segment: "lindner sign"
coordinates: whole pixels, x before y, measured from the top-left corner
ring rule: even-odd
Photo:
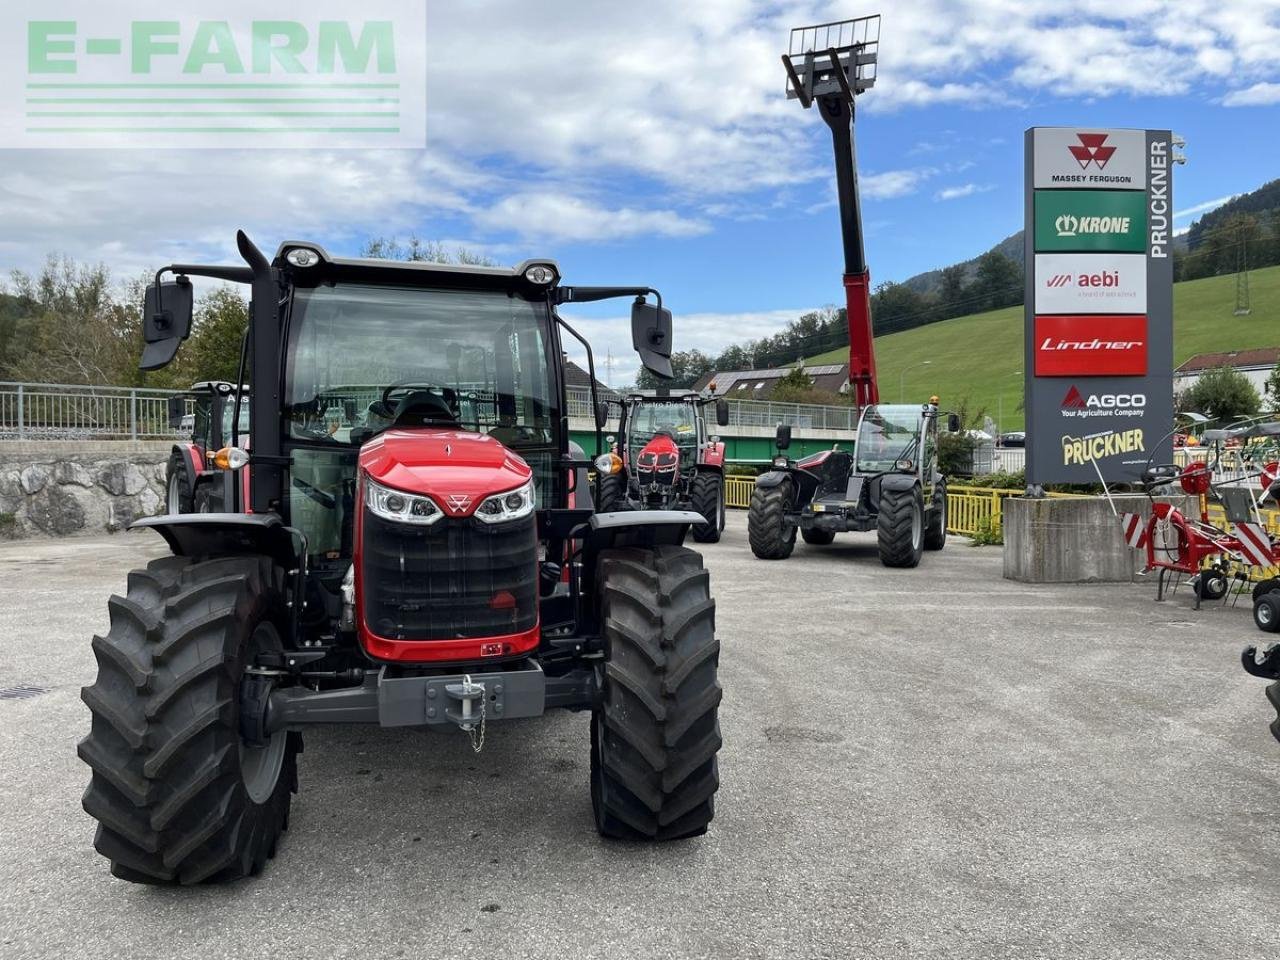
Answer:
[[[1025,350],[1028,483],[1083,482],[1137,480],[1146,463],[1172,461],[1172,277],[1171,186],[1172,138],[1169,131],[1111,130],[1092,128],[1034,128],[1026,132],[1026,248]]]

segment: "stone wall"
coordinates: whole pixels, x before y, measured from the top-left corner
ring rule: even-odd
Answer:
[[[89,441],[0,441],[0,539],[112,532],[123,529],[136,518],[163,513],[165,475],[172,442]]]

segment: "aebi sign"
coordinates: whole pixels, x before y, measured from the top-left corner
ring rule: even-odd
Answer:
[[[1146,316],[1071,315],[1047,316],[1035,316],[1034,371],[1036,377],[1082,376],[1144,376],[1147,371],[1147,320]]]
[[[1146,258],[1140,254],[1036,254],[1035,259],[1035,310],[1037,314],[1093,314],[1144,313],[1146,309]]]

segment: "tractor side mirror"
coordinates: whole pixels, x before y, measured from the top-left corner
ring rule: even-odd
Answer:
[[[602,401],[597,404],[595,411],[596,428],[603,429],[609,420],[609,409],[607,401]]]
[[[143,371],[162,368],[172,361],[180,345],[190,334],[193,314],[193,288],[188,278],[180,277],[175,280],[158,285],[153,283],[147,287],[144,303],[143,328],[145,345],[140,367]]]
[[[646,369],[664,379],[672,379],[674,375],[670,361],[672,341],[672,317],[670,311],[638,298],[632,305],[631,322],[633,345]]]
[[[181,395],[174,395],[167,398],[167,417],[169,427],[173,429],[180,429],[186,412],[186,398]]]
[[[727,400],[723,399],[718,399],[715,403],[716,424],[722,427],[729,425],[729,410]]]
[[[956,413],[949,413],[947,420],[947,430],[951,433],[958,433],[961,429],[961,423],[959,415]]]
[[[788,449],[791,444],[791,426],[788,424],[779,424],[776,429],[775,444],[776,448],[780,451]]]

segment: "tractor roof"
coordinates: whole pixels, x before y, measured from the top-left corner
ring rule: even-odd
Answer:
[[[657,390],[649,389],[634,390],[626,396],[628,400],[642,400],[648,402],[685,402],[703,399],[697,391],[679,388]]]
[[[470,289],[496,289],[513,291],[527,296],[538,296],[558,283],[561,276],[557,263],[549,259],[528,259],[513,267],[501,267],[440,263],[425,261],[400,261],[377,259],[333,257],[318,244],[297,240],[281,243],[272,265],[287,274],[291,282],[299,286],[313,286],[325,282],[348,282]],[[535,284],[525,277],[528,270],[535,266],[549,267],[555,276],[550,283]],[[291,252],[306,249],[318,259],[309,266],[300,266],[289,259]]]

